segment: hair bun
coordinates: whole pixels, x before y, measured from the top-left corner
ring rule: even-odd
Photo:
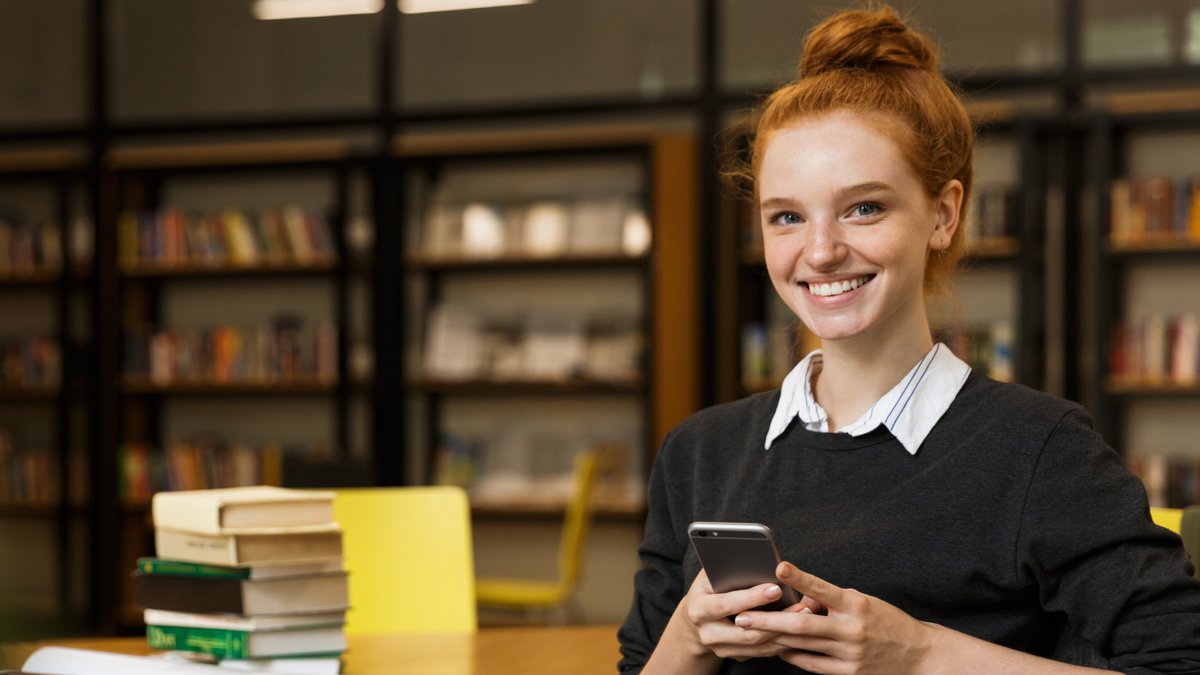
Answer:
[[[799,69],[801,77],[808,77],[836,69],[874,69],[886,66],[901,66],[936,71],[939,54],[929,39],[909,27],[893,8],[885,6],[874,10],[854,10],[841,12],[822,22],[812,29],[806,41]]]

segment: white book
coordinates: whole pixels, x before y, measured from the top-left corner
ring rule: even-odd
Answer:
[[[466,206],[463,213],[462,238],[462,253],[468,257],[492,258],[503,256],[506,248],[506,228],[502,215],[498,209],[482,203],[473,203]]]
[[[185,662],[174,658],[170,659],[159,656],[137,656],[76,648],[49,646],[38,649],[23,664],[22,671],[32,673],[51,673],[58,675],[227,675],[228,671],[213,665]]]
[[[1198,361],[1200,357],[1200,315],[1190,314],[1179,317],[1174,341],[1172,359],[1172,370],[1171,377],[1174,382],[1181,384],[1190,384],[1195,382],[1199,375],[1200,365]]]
[[[538,257],[547,257],[560,255],[567,249],[569,212],[565,206],[558,202],[539,202],[531,205],[525,212],[522,230],[523,249],[526,254]]]
[[[174,611],[159,609],[144,609],[143,620],[146,625],[209,628],[242,631],[264,631],[287,630],[302,628],[345,625],[345,611],[269,616],[245,616],[228,613],[206,613]]]
[[[157,492],[152,499],[152,516],[155,527],[200,533],[217,534],[254,531],[263,527],[277,532],[282,528],[327,525],[333,522],[333,491],[298,490],[264,485],[216,489]]]
[[[257,673],[271,673],[293,675],[338,675],[341,671],[341,658],[334,656],[327,657],[293,657],[246,659],[225,659],[219,662],[219,668],[230,671]]]

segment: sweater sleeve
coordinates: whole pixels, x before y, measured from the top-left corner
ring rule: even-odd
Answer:
[[[648,482],[647,517],[644,540],[639,547],[641,566],[634,579],[634,596],[630,611],[618,632],[622,657],[618,665],[621,674],[640,673],[652,653],[684,593],[682,559],[688,542],[680,540],[680,530],[672,517],[671,502],[669,494],[671,482],[670,472],[666,458],[676,434],[672,432],[664,442],[662,451],[657,456]]]
[[[1043,447],[1028,490],[1017,547],[1017,574],[1035,586],[1043,609],[1066,617],[1069,632],[1090,644],[1114,668],[1130,673],[1200,673],[1200,583],[1190,577],[1191,567],[1178,536],[1152,524],[1144,488],[1119,457],[1092,429],[1088,416],[1075,407],[1060,420]]]

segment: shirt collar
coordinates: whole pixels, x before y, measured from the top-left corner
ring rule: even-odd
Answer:
[[[841,428],[838,432],[856,436],[864,435],[883,425],[896,437],[910,454],[915,454],[933,427],[946,412],[970,374],[970,367],[956,356],[943,343],[938,343],[890,390],[886,393],[857,420]],[[806,356],[784,379],[778,404],[765,440],[765,450],[797,419],[810,431],[828,432],[828,415],[816,400],[812,390],[812,377],[821,371],[823,360],[821,350],[815,350]]]

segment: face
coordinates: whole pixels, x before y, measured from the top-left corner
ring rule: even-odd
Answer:
[[[779,129],[768,142],[759,167],[758,186],[766,263],[772,283],[784,301],[814,334],[824,340],[869,340],[882,345],[893,339],[914,337],[919,330],[928,335],[923,284],[927,254],[948,246],[957,223],[963,188],[952,179],[938,198],[930,199],[894,141],[862,114],[835,112]]]

